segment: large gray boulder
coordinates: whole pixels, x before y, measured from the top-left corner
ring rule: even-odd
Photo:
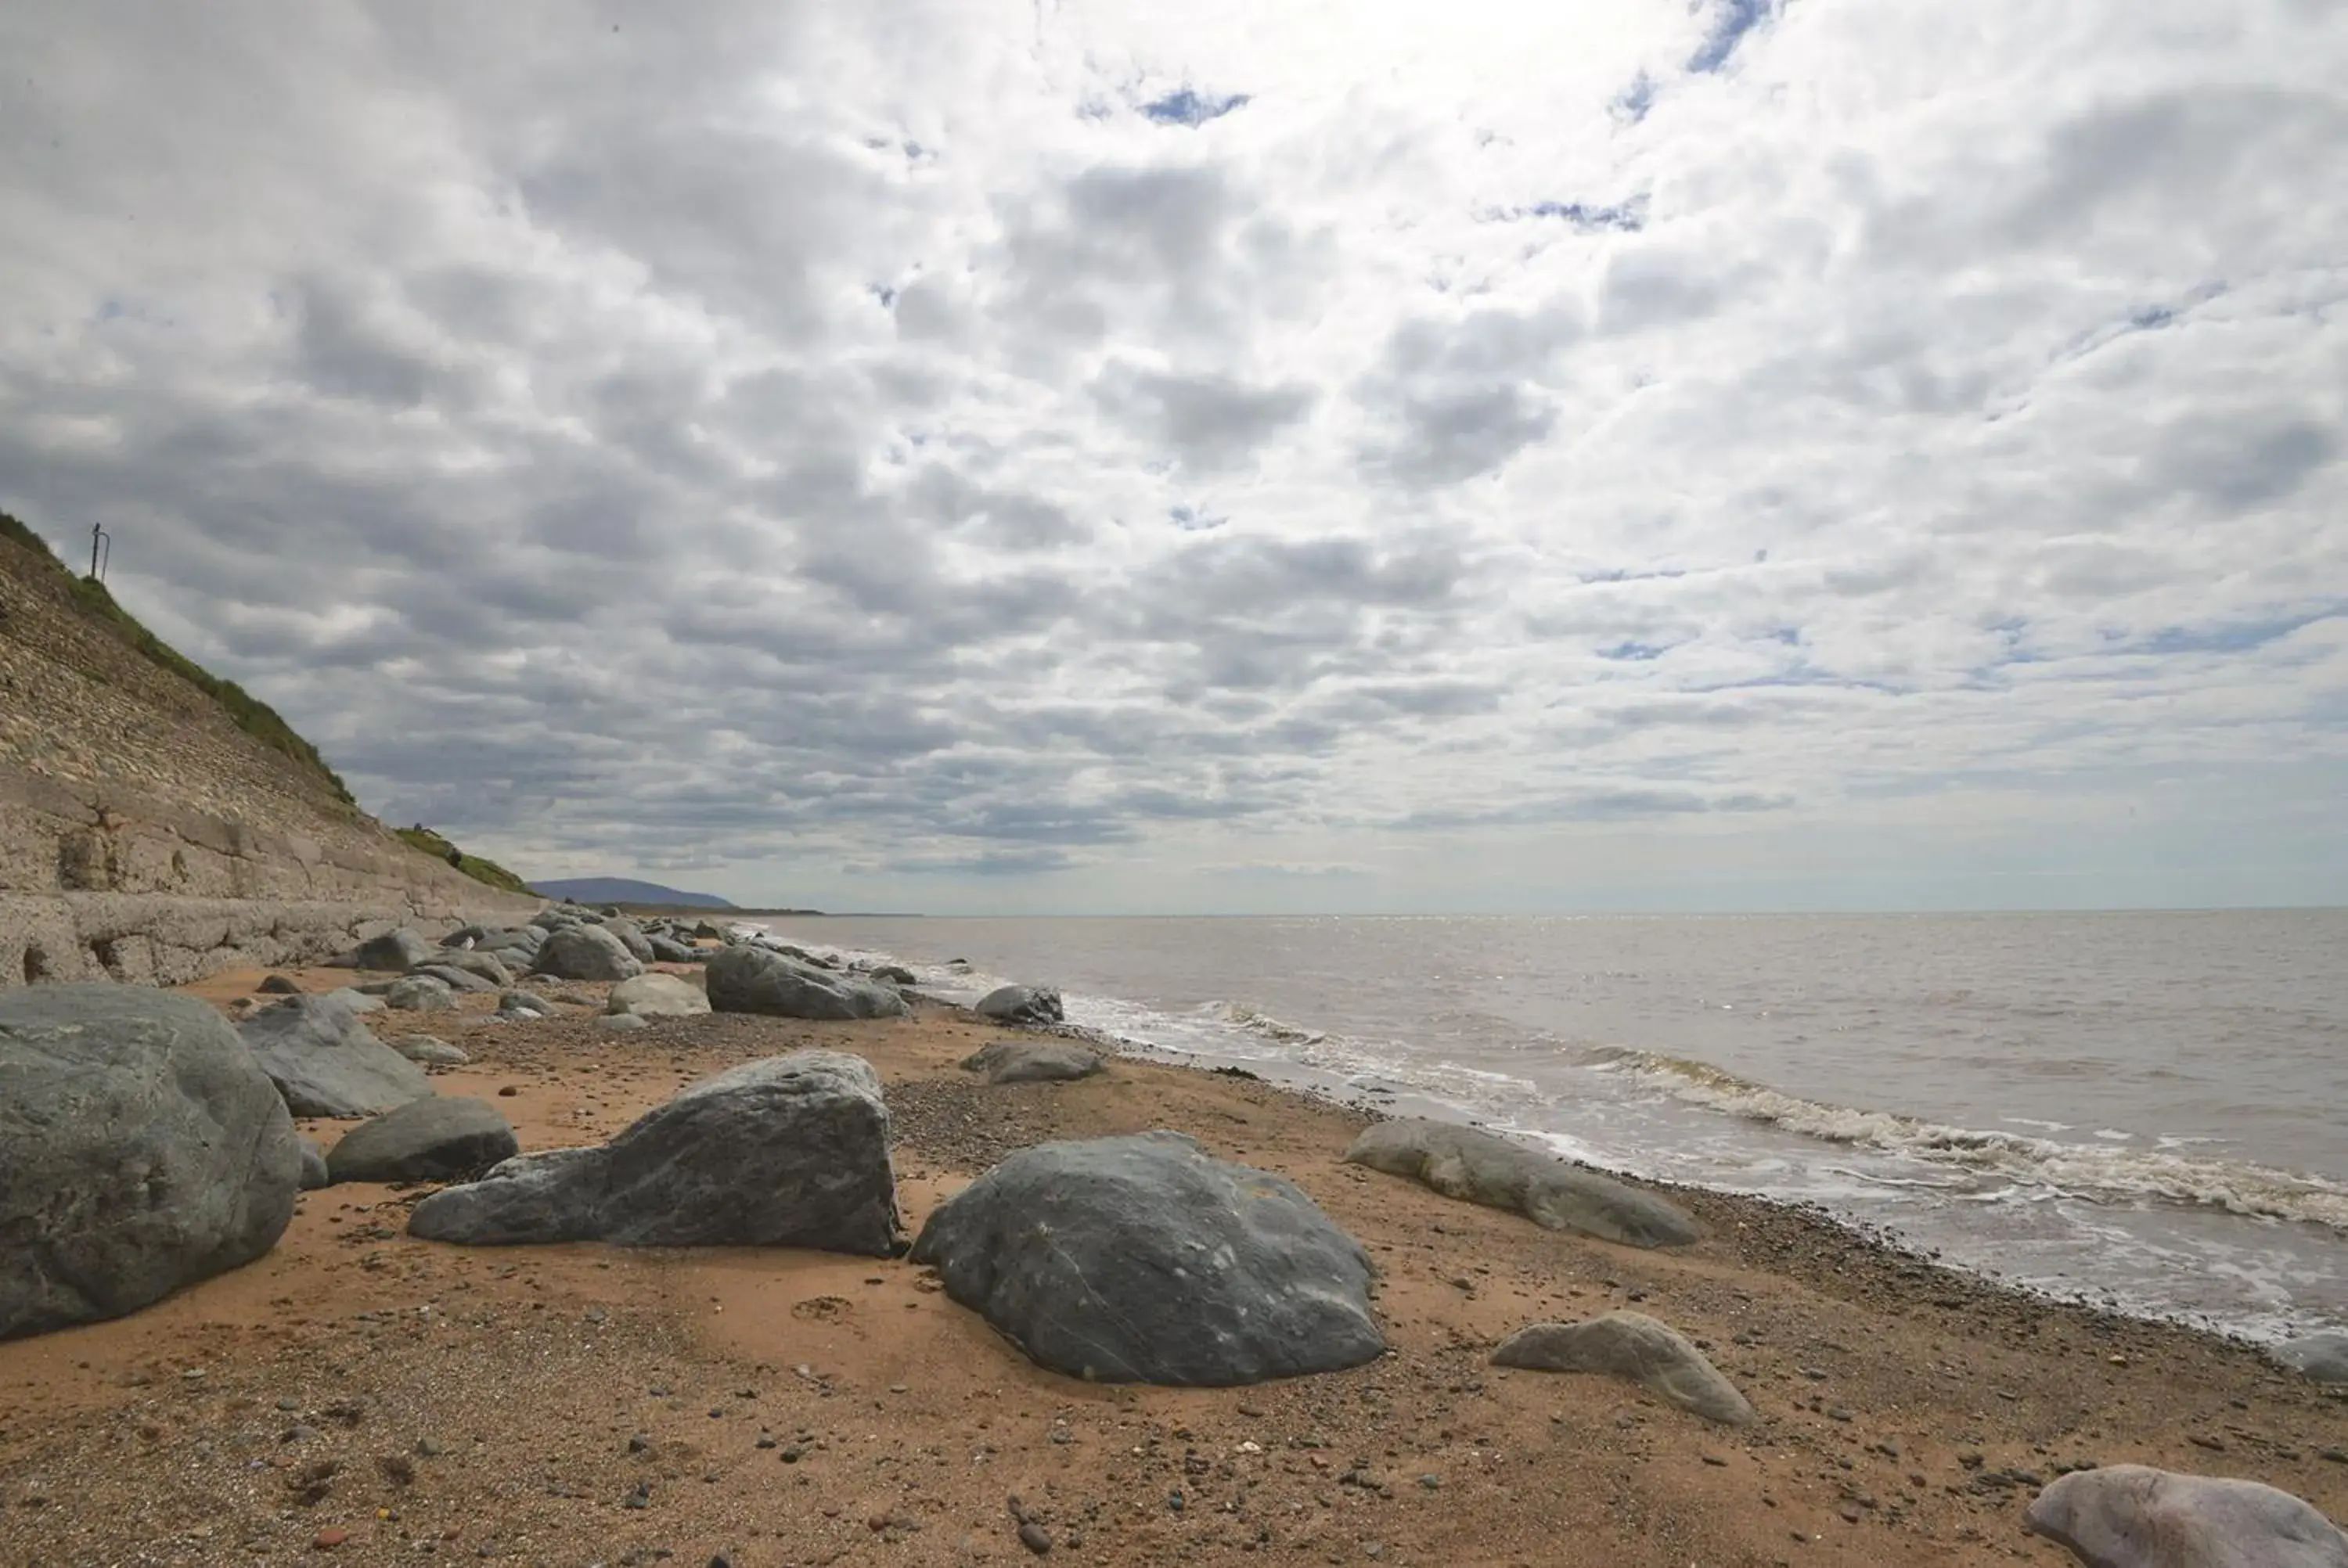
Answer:
[[[499,958],[500,961],[508,963],[510,969],[515,965],[526,967],[541,947],[548,935],[544,927],[528,926],[518,927],[492,929],[477,938],[472,952]]]
[[[510,1123],[494,1107],[476,1098],[436,1098],[416,1101],[352,1129],[326,1154],[326,1167],[334,1182],[389,1182],[471,1179],[519,1153],[519,1143]]]
[[[1368,1304],[1372,1266],[1361,1245],[1335,1226],[1302,1191],[1280,1176],[1211,1158],[1186,1135],[1158,1132],[1037,1145],[1010,1156],[932,1214],[911,1251],[913,1261],[936,1266],[952,1298],[973,1309],[1039,1365],[1086,1380],[1220,1387],[1356,1366],[1382,1355],[1385,1344]]]
[[[1647,1248],[1687,1245],[1700,1238],[1694,1222],[1676,1206],[1591,1170],[1550,1156],[1480,1130],[1426,1120],[1400,1119],[1374,1124],[1361,1132],[1344,1154],[1345,1161],[1420,1182],[1444,1195],[1525,1214],[1545,1228],[1575,1232],[1605,1240]]]
[[[606,1013],[644,1018],[696,1016],[711,1012],[710,1001],[700,989],[673,974],[650,972],[613,985],[607,1000]]]
[[[411,928],[400,927],[362,941],[350,957],[354,968],[403,975],[417,964],[427,961],[438,950],[436,945]]]
[[[446,981],[427,974],[414,973],[396,981],[382,995],[386,1007],[395,1010],[428,1011],[453,1009],[456,1006],[453,989]]]
[[[451,993],[491,992],[499,988],[479,973],[440,961],[436,958],[435,961],[420,966],[404,979],[407,980],[427,980],[438,984]],[[384,993],[387,999],[403,982],[394,982],[393,988]]]
[[[511,968],[494,951],[471,948],[443,948],[431,956],[421,968],[448,968],[470,974],[485,983],[484,989],[499,989],[512,983]]]
[[[121,1316],[267,1253],[291,1222],[302,1164],[300,1143],[283,1101],[229,1025],[211,1007],[170,992],[106,984],[47,984],[0,992],[0,1338]]]
[[[330,997],[297,996],[250,1014],[237,1028],[245,1044],[283,1095],[285,1106],[296,1117],[348,1118],[376,1115],[434,1093],[424,1070],[378,1040],[350,1008]]]
[[[684,963],[695,963],[701,961],[704,956],[701,950],[691,945],[663,934],[649,934],[646,938],[654,958],[663,962]]]
[[[990,1085],[1026,1082],[1071,1081],[1097,1074],[1104,1069],[1103,1058],[1094,1050],[1074,1042],[1045,1039],[1010,1039],[993,1041],[961,1062],[963,1070],[984,1073]]]
[[[613,981],[628,979],[644,971],[642,964],[619,939],[599,925],[570,925],[555,930],[541,946],[533,962],[533,969],[540,974],[572,980]]]
[[[1007,984],[986,994],[974,1008],[983,1016],[1001,1022],[1032,1026],[1044,1026],[1063,1023],[1065,1016],[1061,994],[1055,989]]]
[[[425,1034],[413,1034],[392,1039],[387,1042],[394,1050],[407,1060],[424,1066],[458,1066],[469,1063],[469,1053],[437,1037]]]
[[[647,936],[636,922],[625,917],[605,918],[601,928],[617,938],[639,962],[649,963],[654,960],[655,955]]]
[[[421,1238],[485,1245],[597,1240],[625,1245],[796,1245],[869,1255],[890,1255],[898,1234],[888,1117],[877,1076],[862,1058],[809,1050],[752,1061],[687,1089],[600,1147],[564,1150],[509,1160],[476,1184],[445,1189],[415,1206],[409,1230]]]
[[[2326,1332],[2291,1340],[2274,1348],[2271,1354],[2277,1362],[2315,1382],[2330,1384],[2348,1383],[2348,1333]]]
[[[2130,1464],[2097,1468],[2065,1475],[2042,1491],[2024,1513],[2026,1528],[2065,1547],[2089,1568],[2348,1568],[2348,1538],[2312,1504],[2276,1488],[2248,1481],[2203,1477]]]
[[[705,967],[708,1001],[716,1010],[814,1020],[840,1020],[904,1016],[911,1009],[896,990],[847,974],[823,969],[777,951],[744,945],[715,954]]]
[[[1495,1366],[1549,1371],[1586,1372],[1619,1377],[1645,1387],[1673,1404],[1708,1420],[1730,1426],[1747,1426],[1757,1419],[1747,1400],[1690,1341],[1664,1324],[1643,1314],[1623,1310],[1576,1324],[1536,1324],[1513,1334],[1497,1348],[1489,1358]]]

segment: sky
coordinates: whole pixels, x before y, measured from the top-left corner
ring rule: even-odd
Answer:
[[[424,822],[531,876],[626,874],[753,903],[975,914],[2070,907],[2348,903],[2348,7],[2333,1],[1415,0],[459,5],[15,0],[0,34],[0,503],[74,554],[104,525],[117,595],[175,646],[275,704],[387,822]]]

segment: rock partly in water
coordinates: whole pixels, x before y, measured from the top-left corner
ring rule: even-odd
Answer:
[[[2185,1474],[2137,1465],[2116,1465],[2078,1471],[2061,1477],[2039,1493],[2025,1512],[2026,1528],[2064,1546],[2090,1568],[2348,1568],[2348,1538],[2312,1505],[2287,1492],[2257,1482]]]
[[[1344,1156],[1345,1161],[1420,1182],[1447,1196],[1523,1214],[1547,1229],[1569,1231],[1648,1249],[1691,1244],[1701,1235],[1692,1219],[1676,1206],[1591,1170],[1541,1153],[1489,1132],[1433,1121],[1402,1119],[1373,1124],[1357,1136]]]
[[[327,1167],[324,1152],[314,1141],[304,1136],[299,1140],[300,1153],[299,1188],[304,1191],[320,1190],[331,1184],[332,1178]]]
[[[961,1062],[962,1069],[983,1073],[990,1084],[1069,1081],[1100,1073],[1105,1064],[1102,1057],[1092,1050],[1066,1040],[1016,1039],[993,1041]]]
[[[607,999],[606,1012],[616,1015],[630,1014],[641,1017],[697,1016],[712,1011],[708,999],[701,989],[677,976],[653,971],[613,985]]]
[[[596,1240],[628,1245],[778,1245],[889,1256],[898,1230],[888,1120],[878,1078],[862,1058],[811,1050],[749,1062],[687,1089],[601,1147],[556,1151],[507,1161],[477,1184],[446,1189],[416,1205],[409,1228],[418,1237],[477,1245]]]
[[[236,1027],[245,1044],[283,1096],[284,1104],[294,1116],[346,1118],[376,1115],[434,1093],[423,1069],[379,1041],[349,1007],[334,999],[330,997],[296,996],[254,1012]]]
[[[824,1020],[842,1020],[904,1016],[911,1009],[894,989],[849,975],[824,969],[774,950],[746,945],[714,954],[706,966],[707,999],[716,1010]]]
[[[441,1181],[473,1178],[519,1153],[518,1141],[503,1115],[484,1101],[468,1098],[435,1098],[415,1102],[361,1124],[345,1135],[326,1155],[327,1169],[335,1182]]]
[[[974,1007],[981,1015],[1001,1022],[1031,1026],[1056,1025],[1066,1020],[1061,995],[1056,989],[1007,984],[986,994]]]
[[[460,1066],[470,1062],[469,1055],[460,1049],[434,1036],[417,1034],[394,1039],[388,1042],[393,1050],[408,1061],[426,1066]]]
[[[400,927],[365,940],[349,956],[352,968],[401,974],[429,959],[438,950],[437,946],[411,928]]]
[[[442,979],[419,973],[409,975],[394,983],[384,994],[383,999],[387,1007],[396,1010],[424,1011],[451,1010],[456,1005],[453,989]]]
[[[1357,1366],[1382,1355],[1385,1344],[1368,1304],[1371,1266],[1365,1251],[1285,1178],[1212,1158],[1181,1133],[1159,1132],[1038,1145],[1011,1155],[931,1215],[912,1250],[913,1261],[936,1266],[952,1297],[976,1311],[1039,1365],[1086,1380],[1220,1387]]]
[[[2348,1334],[2333,1332],[2309,1336],[2283,1343],[2271,1351],[2273,1360],[2315,1382],[2329,1384],[2348,1384]]]
[[[618,938],[598,925],[570,925],[555,930],[541,946],[533,961],[534,971],[566,980],[613,981],[628,979],[643,972],[643,965]]]
[[[0,1338],[118,1317],[267,1253],[291,1222],[302,1164],[299,1140],[282,1100],[230,1026],[211,1009],[183,995],[104,983],[37,985],[0,992]]]
[[[1518,1331],[1501,1343],[1489,1358],[1496,1366],[1549,1371],[1596,1373],[1619,1377],[1642,1385],[1673,1404],[1710,1421],[1731,1426],[1748,1426],[1757,1419],[1747,1400],[1691,1342],[1663,1323],[1638,1312],[1617,1311],[1577,1324],[1540,1323]]]
[[[877,982],[902,987],[917,984],[917,978],[913,972],[901,966],[891,964],[875,965],[869,972],[870,978]]]

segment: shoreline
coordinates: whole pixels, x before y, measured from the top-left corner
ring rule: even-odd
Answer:
[[[953,1065],[999,1029],[935,1003],[911,1020],[832,1026],[716,1014],[608,1036],[589,1010],[602,988],[570,984],[561,1019],[495,1026],[469,1011],[373,1017],[378,1035],[428,1030],[474,1054],[471,1065],[435,1071],[440,1092],[479,1095],[508,1114],[528,1150],[602,1140],[682,1086],[740,1060],[813,1044],[864,1054],[884,1078],[907,1226],[1012,1148],[1047,1140],[1171,1125],[1219,1154],[1290,1176],[1373,1251],[1390,1356],[1356,1370],[1223,1391],[1086,1385],[1038,1371],[908,1263],[793,1252],[445,1247],[405,1236],[405,1209],[427,1190],[348,1185],[310,1194],[274,1253],[124,1319],[0,1345],[0,1559],[71,1563],[319,1562],[328,1531],[352,1563],[482,1555],[522,1562],[778,1563],[1025,1562],[1004,1497],[1049,1514],[1057,1558],[1104,1563],[1242,1562],[1737,1563],[2068,1562],[2019,1527],[2035,1484],[2086,1460],[2249,1476],[2348,1515],[2348,1391],[2305,1383],[2223,1335],[2039,1297],[1903,1252],[1835,1218],[1770,1199],[1628,1179],[1687,1207],[1707,1233],[1693,1248],[1648,1253],[1559,1234],[1337,1160],[1371,1110],[1201,1068],[1122,1055],[1097,1080],[989,1089]],[[1651,1313],[1695,1339],[1763,1418],[1746,1431],[1709,1427],[1623,1382],[1490,1368],[1489,1348],[1515,1327],[1618,1308]],[[254,971],[185,988],[223,1005],[259,979]],[[308,989],[349,979],[327,970],[300,976]]]

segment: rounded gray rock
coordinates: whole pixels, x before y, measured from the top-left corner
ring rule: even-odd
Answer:
[[[1055,1025],[1066,1020],[1061,994],[1055,989],[1007,984],[994,990],[980,999],[974,1009],[983,1016],[1002,1022],[1031,1026]]]
[[[709,1013],[713,1009],[703,989],[675,975],[653,971],[614,985],[607,998],[606,1011],[613,1015],[634,1015],[642,1018],[695,1016]]]
[[[1750,1425],[1757,1419],[1748,1401],[1691,1342],[1663,1323],[1643,1314],[1625,1310],[1576,1324],[1538,1324],[1521,1329],[1502,1342],[1489,1357],[1495,1366],[1549,1371],[1596,1373],[1619,1377],[1645,1387],[1677,1406],[1713,1422],[1734,1426]]]
[[[302,1168],[300,1143],[279,1093],[227,1023],[210,1007],[174,993],[103,983],[37,985],[0,993],[0,1338],[121,1316],[267,1253],[290,1223]]]
[[[2313,1381],[2327,1384],[2348,1384],[2348,1333],[2329,1332],[2305,1337],[2276,1346],[2271,1353],[2273,1360]]]
[[[2253,1481],[2182,1474],[2138,1465],[2115,1465],[2065,1474],[2041,1491],[2025,1511],[2026,1528],[2065,1547],[2089,1568],[2348,1568],[2348,1537],[2313,1506],[2292,1494]]]
[[[459,1096],[417,1100],[352,1129],[326,1154],[326,1166],[334,1182],[386,1182],[446,1180],[474,1177],[519,1153],[518,1139],[504,1116],[486,1102]]]
[[[431,1011],[453,1009],[456,1005],[453,989],[442,979],[419,973],[410,975],[394,983],[383,995],[386,1007],[396,1010]]]
[[[469,1063],[469,1055],[460,1049],[435,1036],[417,1034],[397,1038],[389,1042],[393,1050],[408,1061],[426,1066],[457,1066]]]
[[[798,1245],[869,1255],[890,1255],[897,1230],[889,1120],[877,1075],[862,1058],[811,1050],[748,1062],[687,1089],[600,1147],[560,1150],[509,1160],[479,1182],[442,1190],[415,1206],[408,1228],[417,1237],[474,1245],[597,1240],[625,1245]]]
[[[1104,1060],[1097,1052],[1074,1042],[1055,1040],[1011,1039],[993,1041],[961,1062],[962,1069],[983,1073],[991,1085],[1027,1082],[1073,1081],[1097,1074],[1104,1069]]]
[[[726,949],[713,956],[705,967],[708,1002],[715,1010],[825,1020],[842,1020],[904,1016],[911,1009],[895,989],[846,974],[825,969],[774,950],[747,945]]]
[[[554,930],[540,948],[533,962],[533,971],[562,979],[594,981],[624,980],[643,972],[643,965],[618,938],[600,925],[569,925]]]
[[[400,927],[365,940],[350,955],[353,967],[362,969],[404,974],[417,964],[427,961],[438,950],[434,944],[411,928]]]
[[[1010,1156],[931,1214],[911,1253],[913,1261],[936,1266],[952,1298],[973,1309],[1039,1365],[1086,1380],[1222,1387],[1358,1366],[1381,1355],[1386,1345],[1369,1307],[1370,1260],[1359,1243],[1334,1225],[1302,1190],[1280,1176],[1210,1157],[1188,1136],[1166,1132],[1037,1145]]]
[[[379,1041],[336,992],[324,997],[298,995],[249,1015],[236,1029],[256,1061],[276,1085],[293,1116],[345,1118],[375,1115],[433,1093],[431,1082],[419,1067]]]

